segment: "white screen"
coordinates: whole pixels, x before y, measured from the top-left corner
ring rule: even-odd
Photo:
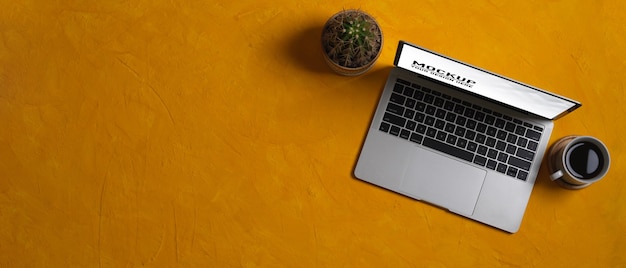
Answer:
[[[538,89],[463,63],[403,42],[398,47],[400,55],[396,55],[396,66],[419,74],[477,94],[545,118],[553,119],[580,106],[578,102]]]

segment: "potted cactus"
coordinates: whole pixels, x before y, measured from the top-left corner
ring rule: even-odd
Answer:
[[[326,23],[323,29],[322,36],[322,45],[324,57],[328,65],[336,72],[343,75],[354,76],[362,74],[369,70],[381,53],[383,42],[383,36],[381,28],[375,19],[371,16],[363,11],[350,9],[341,11],[332,16]]]

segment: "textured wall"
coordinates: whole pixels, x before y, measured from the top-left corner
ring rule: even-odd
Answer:
[[[237,1],[0,1],[0,267],[183,266],[242,267],[357,266],[543,266],[626,266],[626,188],[624,160],[624,75],[626,71],[626,4],[622,1],[359,1],[331,3],[282,1],[271,4]],[[400,38],[407,41],[582,102],[584,107],[557,121],[551,142],[568,134],[594,135],[606,142],[614,159],[608,176],[597,184],[578,192],[560,189],[547,179],[547,169],[543,166],[519,233],[511,235],[356,180],[351,173]],[[326,18],[343,8],[362,8],[378,18],[385,35],[384,51],[373,70],[362,76],[348,79],[331,73],[320,55],[319,35]]]

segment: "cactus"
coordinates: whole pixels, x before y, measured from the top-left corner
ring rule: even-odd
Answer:
[[[344,67],[353,68],[364,66],[376,59],[378,53],[381,48],[382,38],[382,33],[379,26],[373,18],[366,13],[359,10],[344,10],[331,18],[327,23],[324,28],[322,36],[322,44],[324,51],[332,61]]]

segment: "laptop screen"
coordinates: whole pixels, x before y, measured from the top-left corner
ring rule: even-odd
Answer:
[[[400,41],[395,60],[395,65],[402,68],[453,86],[516,108],[548,119],[555,119],[581,106],[581,103],[557,95],[513,80],[461,62],[405,42]]]

